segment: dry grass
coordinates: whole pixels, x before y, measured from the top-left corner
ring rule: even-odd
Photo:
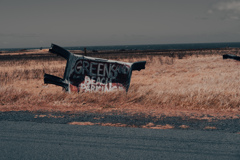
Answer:
[[[170,57],[157,55],[151,55],[140,58],[121,59],[121,61],[134,61],[147,60],[146,70],[134,71],[131,79],[131,83],[128,94],[124,92],[104,93],[88,93],[72,94],[64,93],[60,87],[52,85],[47,85],[43,84],[43,74],[47,73],[62,77],[66,64],[65,60],[28,60],[0,61],[0,111],[18,110],[41,111],[59,111],[64,112],[68,111],[73,112],[85,111],[94,112],[107,112],[116,111],[132,113],[132,114],[140,112],[150,114],[158,114],[167,110],[175,111],[190,112],[194,110],[199,110],[202,112],[210,112],[228,111],[236,114],[240,114],[240,103],[239,99],[240,91],[239,81],[240,73],[240,62],[233,60],[223,60],[220,52],[206,55],[200,53],[200,51],[192,53],[189,50],[188,56],[183,55]],[[226,53],[235,54],[239,50],[230,50]]]

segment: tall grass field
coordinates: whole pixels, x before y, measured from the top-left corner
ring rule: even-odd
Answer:
[[[84,111],[93,112],[116,112],[137,113],[158,114],[168,110],[189,111],[187,112],[196,111],[204,112],[210,110],[214,112],[230,112],[240,114],[240,62],[232,59],[223,59],[222,54],[230,54],[239,55],[240,48],[226,48],[228,49],[204,50],[192,50],[160,52],[142,53],[118,53],[108,54],[94,53],[94,57],[114,59],[126,62],[147,61],[145,70],[137,71],[133,71],[130,85],[128,93],[124,92],[95,93],[67,93],[63,91],[61,87],[49,84],[44,84],[43,77],[45,73],[51,74],[56,76],[63,77],[66,64],[66,60],[50,53],[46,50],[23,51],[11,53],[5,52],[0,53],[0,111],[41,111],[64,112],[80,112]],[[78,53],[76,50],[72,52]]]

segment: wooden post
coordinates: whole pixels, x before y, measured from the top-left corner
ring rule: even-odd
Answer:
[[[85,47],[84,50],[84,56],[87,56],[87,51]]]

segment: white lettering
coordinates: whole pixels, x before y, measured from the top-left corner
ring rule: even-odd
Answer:
[[[89,62],[85,61],[83,61],[83,70],[82,74],[85,74],[84,71],[84,69],[87,73],[86,74],[88,74],[89,72],[88,68],[89,66]]]
[[[106,76],[106,74],[109,79],[110,77],[110,68],[109,66],[109,71],[106,63],[104,66],[104,71],[103,75]]]
[[[74,70],[77,74],[81,74],[82,70],[83,70],[82,65],[82,61],[78,61],[75,66]]]
[[[96,67],[97,63],[93,62],[91,62],[90,65],[90,76],[96,76],[96,73],[92,73],[98,69],[94,68],[94,64]]]
[[[97,72],[97,76],[106,76],[104,74],[106,73],[104,72],[105,66],[101,63],[99,63],[98,65]],[[102,74],[99,73],[103,72],[102,73]],[[103,68],[102,69],[102,67],[103,67]]]

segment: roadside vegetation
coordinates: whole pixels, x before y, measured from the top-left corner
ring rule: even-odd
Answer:
[[[239,99],[240,93],[240,62],[230,59],[222,60],[222,54],[229,54],[240,55],[240,49],[227,49],[223,50],[209,50],[173,51],[166,53],[150,53],[108,54],[94,53],[96,57],[113,59],[128,62],[132,62],[146,60],[146,70],[134,71],[132,75],[130,87],[128,93],[122,92],[100,93],[80,93],[70,94],[66,93],[58,86],[44,84],[43,79],[44,73],[46,73],[62,77],[66,66],[66,61],[60,57],[51,54],[44,51],[35,51],[39,54],[37,59],[35,54],[25,52],[0,54],[0,111],[25,110],[31,111],[76,112],[82,111],[95,112],[109,112],[113,111],[117,112],[138,113],[157,114],[167,109],[178,110],[197,110],[204,111],[208,110],[219,111],[230,111],[236,113],[240,113],[240,103]],[[22,58],[15,58],[10,56],[20,54]],[[52,55],[44,59],[41,55]],[[24,60],[24,56],[29,57]]]

